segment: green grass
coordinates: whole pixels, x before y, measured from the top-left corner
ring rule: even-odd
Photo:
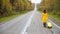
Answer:
[[[0,18],[0,23],[10,20],[22,14],[24,14],[28,12],[29,11],[24,11],[20,13],[19,12],[15,13],[15,15],[8,16],[6,17]]]
[[[4,22],[13,18],[17,17],[18,15],[17,14],[15,15],[10,16],[6,17],[0,18],[0,23],[3,22]]]
[[[49,16],[58,22],[60,22],[60,16],[57,15],[49,14]]]

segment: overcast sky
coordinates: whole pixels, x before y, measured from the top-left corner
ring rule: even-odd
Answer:
[[[41,3],[42,0],[29,0],[33,3],[37,3],[37,4]]]

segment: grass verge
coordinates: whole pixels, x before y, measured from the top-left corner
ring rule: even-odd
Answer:
[[[59,23],[60,23],[60,16],[51,14],[48,15],[55,20]]]
[[[19,15],[17,14],[15,15],[9,16],[1,18],[0,19],[0,23],[3,22],[4,22],[13,18],[17,17]]]
[[[16,14],[15,12],[15,15],[8,16],[6,17],[0,18],[0,23],[10,20],[22,14],[24,14],[28,12],[29,11],[24,11],[21,13],[17,12]]]

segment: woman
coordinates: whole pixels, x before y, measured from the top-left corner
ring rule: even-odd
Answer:
[[[46,23],[48,18],[48,16],[45,9],[42,14],[42,20],[44,27],[46,27]]]

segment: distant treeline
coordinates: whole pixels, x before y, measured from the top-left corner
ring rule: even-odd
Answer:
[[[3,17],[12,15],[18,12],[22,13],[23,11],[27,11],[32,10],[34,6],[32,5],[34,4],[30,4],[32,3],[27,0],[0,0],[0,18]]]
[[[60,16],[60,0],[42,0],[42,1],[38,7],[39,10],[43,10],[46,9],[48,13],[52,13],[52,14]]]

